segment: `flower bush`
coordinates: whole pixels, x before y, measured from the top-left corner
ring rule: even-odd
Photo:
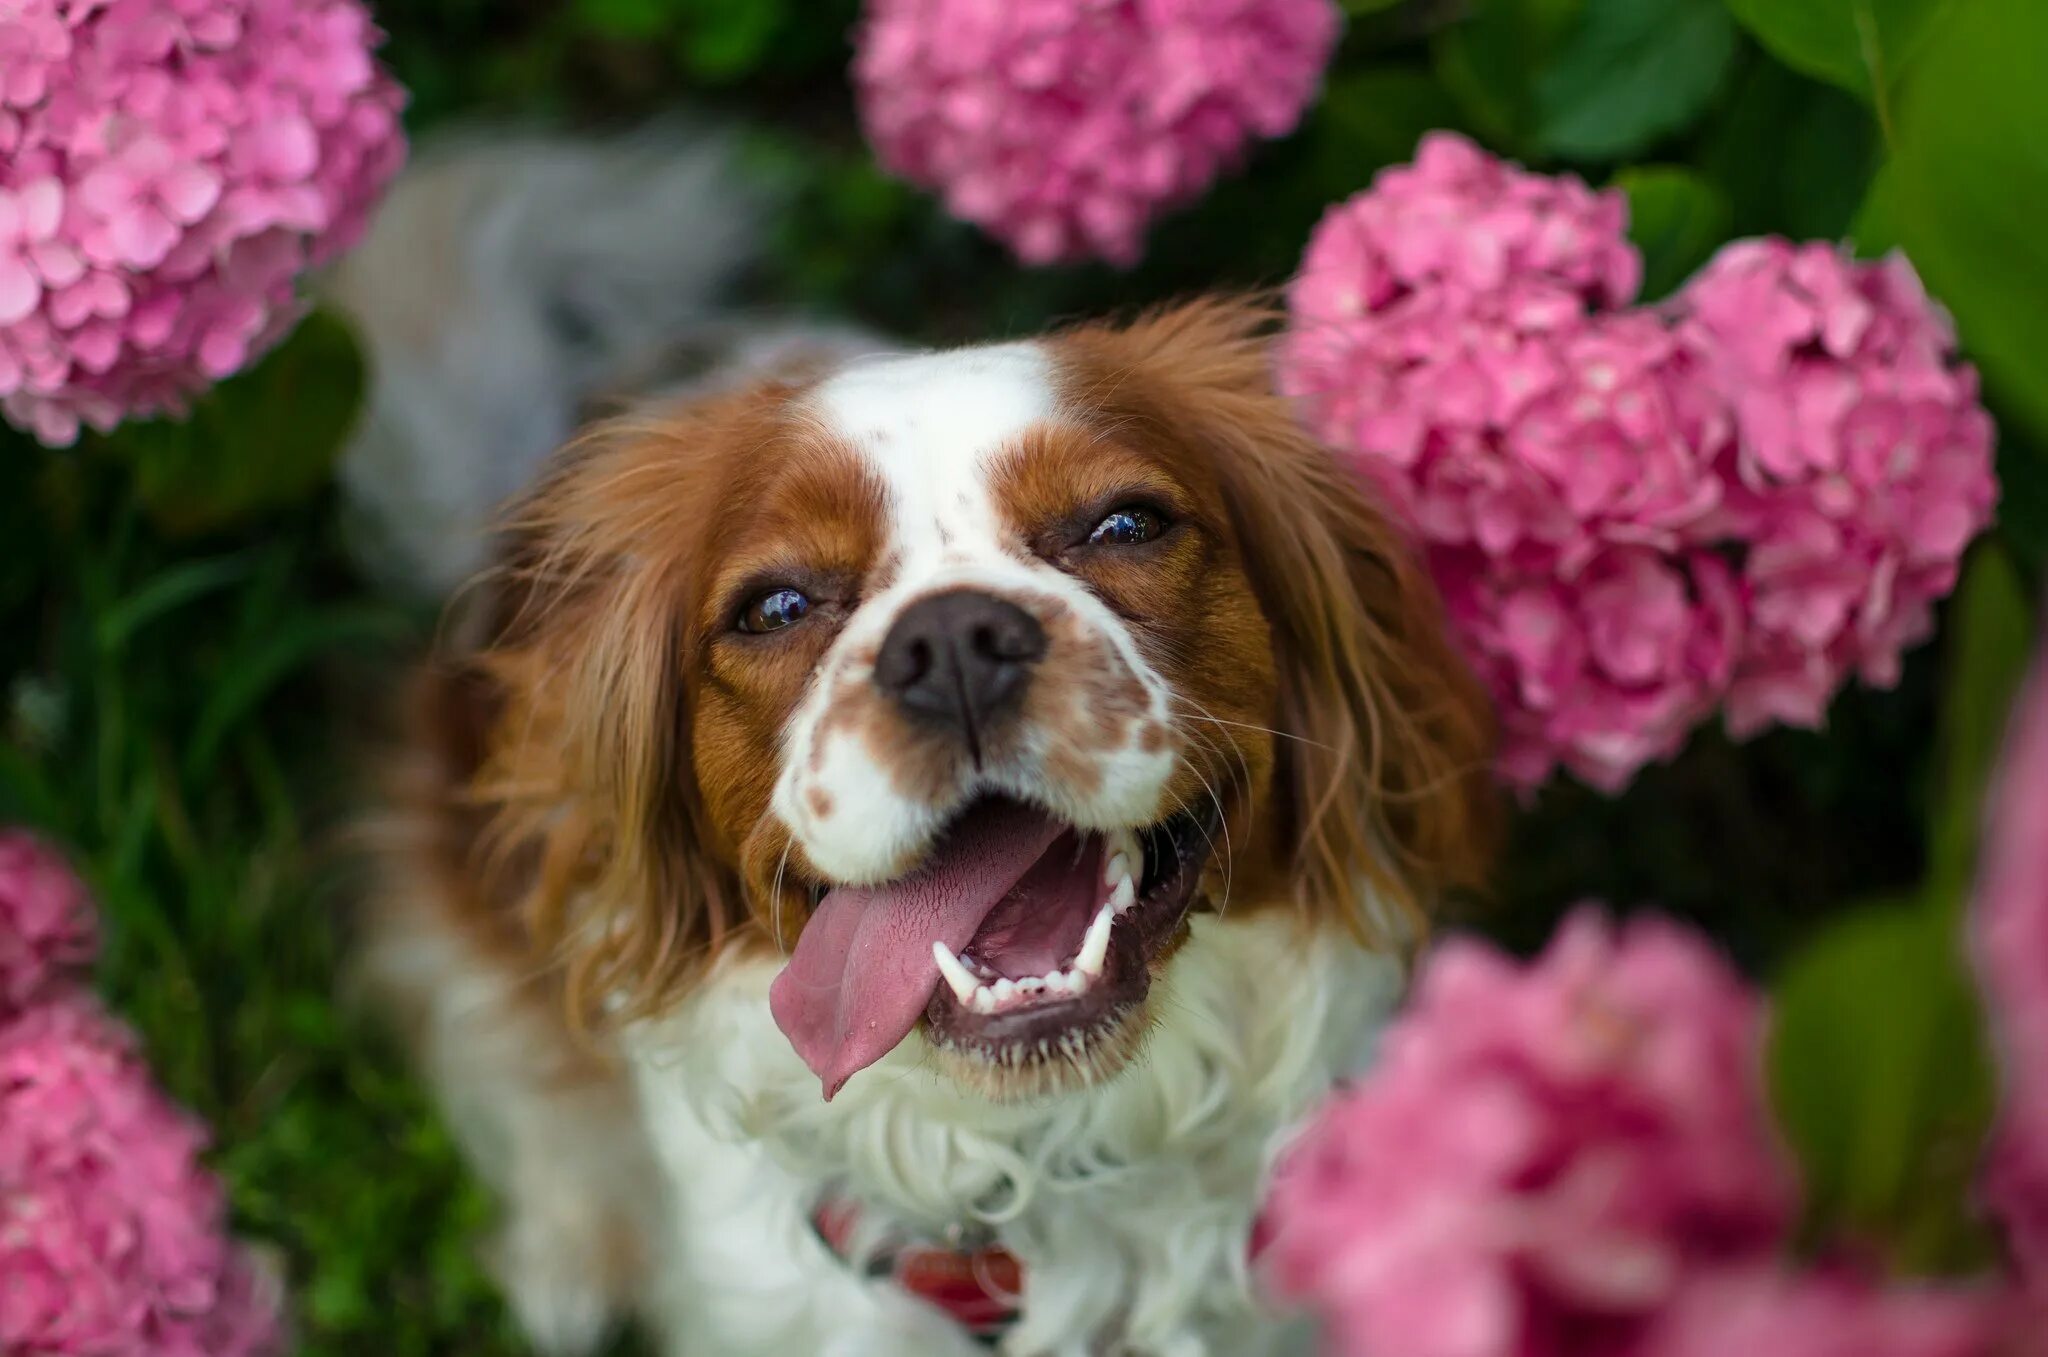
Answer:
[[[68,864],[45,842],[20,830],[0,830],[0,1021],[18,1011],[91,963],[97,943],[96,921],[85,888]]]
[[[50,445],[71,443],[83,423],[105,431],[125,417],[182,411],[189,396],[244,366],[278,339],[296,317],[294,279],[355,241],[377,196],[404,159],[400,90],[371,58],[379,36],[360,0],[21,0],[0,32],[0,412]]]
[[[1425,968],[1408,1010],[1389,1032],[1372,1077],[1332,1104],[1283,1160],[1269,1200],[1263,1260],[1278,1291],[1324,1313],[1335,1351],[1415,1357],[1586,1357],[1634,1340],[1696,1271],[1767,1260],[1791,1222],[1795,1194],[1763,1105],[1759,1067],[1761,1009],[1739,980],[1699,939],[1657,922],[1614,926],[1586,910],[1565,925],[1540,960],[1523,970],[1477,942],[1450,942]]]
[[[1989,521],[1997,490],[1991,474],[1992,425],[1979,402],[1976,372],[1953,361],[1954,331],[1902,256],[1857,266],[1830,245],[1764,240],[1730,244],[1689,284],[1675,305],[1680,336],[1732,414],[1735,439],[1721,452],[1722,513],[1712,522],[1713,535],[1742,546],[1748,636],[1726,703],[1729,727],[1740,736],[1776,723],[1818,727],[1830,698],[1851,673],[1880,688],[1897,683],[1901,652],[1932,635],[1934,603],[1953,589],[1962,552]]]
[[[202,1126],[158,1091],[132,1033],[102,1010],[73,974],[93,957],[94,926],[84,886],[48,847],[18,831],[0,832],[0,1352],[45,1357],[264,1357],[284,1351],[281,1285],[226,1235],[223,1188],[198,1158],[206,1140]]]
[[[1850,672],[1880,687],[1896,682],[1901,652],[1929,632],[1932,602],[1953,587],[1962,550],[1988,521],[1994,499],[1990,428],[1971,369],[1954,361],[1952,332],[1902,259],[1856,265],[1831,248],[1762,241],[1730,245],[1668,306],[1628,311],[1641,275],[1620,195],[1513,169],[1454,134],[1430,135],[1415,158],[1324,217],[1287,292],[1291,326],[1280,351],[1280,379],[1319,436],[1348,454],[1419,537],[1468,655],[1495,695],[1503,721],[1502,777],[1530,789],[1563,765],[1602,790],[1618,791],[1647,763],[1668,757],[1718,708],[1738,736],[1777,722],[1814,726]]]
[[[1911,1286],[1888,1291],[1850,1273],[1825,1271],[1796,1277],[1768,1267],[1709,1276],[1686,1288],[1645,1338],[1641,1350],[1645,1357],[2005,1357],[2025,1357],[2026,1350],[2016,1335],[2019,1316],[2011,1300],[1983,1286]]]
[[[1425,965],[1409,1007],[1388,1032],[1379,1062],[1356,1088],[1336,1096],[1281,1159],[1262,1219],[1256,1255],[1275,1293],[1319,1315],[1329,1352],[1355,1357],[1924,1357],[2031,1357],[2045,1350],[2040,1306],[1993,1276],[1963,1283],[1882,1285],[1839,1261],[1799,1270],[1791,1262],[1796,1195],[1763,1091],[1762,1003],[1701,938],[1654,918],[1617,926],[1582,908],[1534,962],[1522,967],[1477,941],[1448,942]]]
[[[1200,194],[1258,138],[1290,132],[1317,90],[1339,30],[1339,15],[1330,0],[965,0],[871,0],[859,32],[853,72],[865,131],[885,169],[941,193],[949,212],[998,236],[1026,263],[1042,264],[1097,255],[1124,265],[1137,260],[1147,226],[1158,213]]]

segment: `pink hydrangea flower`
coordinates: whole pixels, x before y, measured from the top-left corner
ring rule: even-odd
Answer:
[[[251,362],[287,330],[297,314],[294,279],[354,243],[377,196],[404,159],[400,90],[369,56],[381,38],[358,0],[16,0],[0,28],[0,413],[49,444],[71,443],[83,423],[106,430],[125,417],[180,412],[193,394]]]
[[[1895,685],[1903,651],[1932,634],[1934,603],[1953,589],[1963,548],[1989,523],[1996,499],[1990,418],[1979,404],[1975,370],[1955,362],[1953,328],[1901,256],[1861,266],[1830,245],[1768,240],[1737,242],[1720,252],[1678,298],[1679,331],[1730,404],[1738,435],[1723,478],[1728,488],[1724,533],[1745,546],[1751,632],[1727,702],[1730,730],[1741,736],[1775,723],[1817,727],[1833,694],[1852,672],[1876,687]]]
[[[1161,211],[1195,197],[1243,155],[1248,141],[1289,133],[1317,91],[1341,23],[1329,0],[872,0],[858,35],[853,72],[865,129],[885,169],[943,194],[947,210],[1003,239],[1025,262],[1039,264],[1098,255],[1126,265],[1139,256],[1146,227]]]
[[[1589,910],[1566,923],[1540,960],[1524,967],[1471,940],[1446,943],[1424,968],[1410,1008],[1388,1031],[1379,1065],[1356,1089],[1332,1103],[1283,1159],[1263,1217],[1264,1262],[1278,1291],[1321,1314],[1334,1351],[1414,1357],[1575,1357],[1620,1351],[1699,1268],[1752,1264],[1777,1248],[1793,1215],[1793,1189],[1762,1106],[1759,1003],[1703,940],[1662,922],[1616,926]]]
[[[157,1091],[129,1033],[81,995],[50,1000],[0,1025],[0,1352],[75,1357],[146,1353],[151,1357],[259,1357],[284,1351],[279,1287],[225,1236],[222,1188],[199,1162],[202,1129]]]
[[[2003,1102],[1989,1152],[1983,1190],[1989,1206],[2005,1227],[2017,1260],[2040,1294],[2048,1299],[2048,653],[2038,658],[2010,726],[2003,767],[1990,803],[1977,900],[1972,918],[1973,948],[2001,1058],[2004,1085]]]
[[[1517,786],[1536,786],[1561,762],[1595,785],[1616,790],[1646,762],[1670,755],[1722,698],[1741,639],[1741,607],[1727,567],[1695,546],[1721,492],[1706,466],[1732,432],[1726,411],[1700,384],[1697,362],[1654,314],[1595,312],[1630,302],[1640,281],[1640,261],[1625,239],[1626,204],[1618,194],[1516,170],[1452,133],[1425,137],[1414,165],[1385,171],[1369,191],[1333,208],[1315,233],[1287,299],[1293,323],[1280,351],[1280,379],[1320,438],[1357,454],[1360,468],[1419,536],[1469,656],[1493,690],[1502,716],[1502,774]]]
[[[1895,681],[1902,649],[1926,634],[1933,601],[1952,587],[1960,549],[1984,526],[1996,491],[1974,373],[1953,361],[1951,331],[1901,261],[1855,265],[1828,248],[1756,242],[1731,246],[1670,307],[1628,310],[1641,277],[1621,195],[1514,169],[1456,135],[1426,136],[1413,165],[1389,170],[1318,225],[1287,295],[1291,323],[1278,352],[1279,379],[1319,438],[1348,454],[1418,538],[1472,664],[1489,683],[1501,715],[1503,779],[1529,790],[1562,765],[1599,788],[1618,791],[1648,762],[1668,757],[1718,708],[1739,736],[1777,720],[1812,726],[1850,672],[1879,685]]]
[[[1849,1274],[1823,1272],[1797,1277],[1761,1268],[1709,1275],[1689,1284],[1631,1357],[2022,1357],[2043,1349],[2023,1344],[2017,1325],[2022,1319],[2009,1298],[1989,1289],[1904,1286],[1885,1291]]]
[[[89,965],[96,951],[97,931],[93,908],[82,882],[58,853],[38,839],[20,830],[0,830],[0,1021],[47,993],[51,986]]]

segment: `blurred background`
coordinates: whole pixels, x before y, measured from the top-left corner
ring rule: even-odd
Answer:
[[[1578,898],[1657,905],[1699,922],[1760,977],[1850,908],[1959,888],[2005,701],[2025,656],[2048,533],[2048,244],[2048,12],[2034,0],[1347,0],[1349,26],[1323,95],[1294,136],[1257,149],[1243,172],[1157,227],[1141,265],[1022,269],[1002,248],[879,171],[860,134],[846,78],[853,0],[386,0],[384,57],[408,91],[417,165],[481,128],[641,134],[655,145],[717,140],[722,169],[700,187],[744,215],[742,269],[716,279],[719,305],[865,327],[930,344],[1002,336],[1211,288],[1282,284],[1324,208],[1360,190],[1432,128],[1460,128],[1497,153],[1627,190],[1651,298],[1669,291],[1730,237],[1850,238],[1865,254],[1903,245],[1957,321],[2000,424],[2001,522],[1974,550],[1937,640],[1913,652],[1897,690],[1845,692],[1822,732],[1778,731],[1739,746],[1710,728],[1616,799],[1561,779],[1521,809],[1497,893],[1456,920],[1526,949]],[[469,1251],[490,1210],[390,1046],[343,1003],[336,976],[350,887],[347,825],[395,668],[433,634],[432,590],[392,591],[357,566],[336,470],[373,380],[364,342],[342,310],[321,309],[265,361],[208,395],[189,422],[132,425],[57,453],[0,428],[0,818],[41,826],[78,851],[109,920],[102,989],[141,1030],[163,1082],[214,1126],[240,1227],[286,1254],[307,1354],[511,1353],[521,1348]],[[595,343],[590,317],[569,305],[536,318],[552,353]],[[1876,1097],[1941,1108],[1924,1071],[1900,1061]],[[634,374],[593,371],[588,398]]]

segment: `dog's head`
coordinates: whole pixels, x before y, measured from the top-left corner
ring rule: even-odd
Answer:
[[[513,520],[508,617],[483,661],[502,698],[494,752],[481,784],[525,878],[535,931],[560,947],[584,996],[657,1007],[687,989],[711,956],[736,947],[788,958],[770,994],[776,1019],[828,1092],[906,1039],[928,1041],[953,1074],[1000,1097],[1108,1074],[1142,1044],[1150,983],[1170,964],[1193,912],[1292,909],[1335,930],[1393,935],[1445,885],[1476,873],[1486,838],[1484,706],[1445,641],[1430,587],[1346,471],[1299,430],[1270,385],[1257,309],[1213,301],[1035,342],[863,362],[809,383],[772,385],[603,429],[565,453]]]

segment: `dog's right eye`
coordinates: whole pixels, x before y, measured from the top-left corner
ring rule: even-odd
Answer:
[[[752,635],[776,631],[799,622],[810,610],[811,602],[804,594],[793,588],[781,587],[758,594],[743,607],[736,622],[737,629]]]

